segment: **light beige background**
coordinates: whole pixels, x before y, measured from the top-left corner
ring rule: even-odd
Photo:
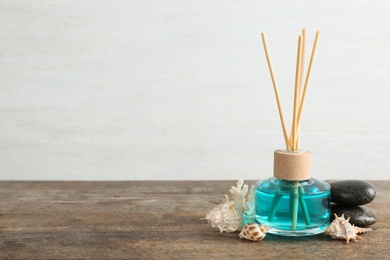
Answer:
[[[304,25],[308,30],[308,46],[312,46],[316,29],[322,32],[301,127],[301,147],[313,151],[313,176],[322,179],[389,179],[390,165],[390,29],[390,1],[301,1],[215,1],[183,0],[159,1],[135,0],[131,1],[63,0],[8,1],[0,0],[0,179],[56,180],[221,179],[262,179],[272,175],[273,150],[284,146],[276,104],[260,36],[261,32],[266,31],[289,127],[292,109],[295,57],[297,37]]]

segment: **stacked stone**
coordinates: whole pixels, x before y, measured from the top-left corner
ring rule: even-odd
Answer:
[[[358,180],[344,180],[330,183],[331,189],[331,201],[332,221],[334,218],[334,212],[338,216],[344,215],[346,219],[350,217],[350,223],[356,226],[362,227],[374,224],[377,220],[377,217],[374,211],[365,206],[363,206],[373,201],[376,195],[376,190],[374,186],[370,183],[366,181]]]

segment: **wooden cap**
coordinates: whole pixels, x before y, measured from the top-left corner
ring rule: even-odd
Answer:
[[[307,151],[294,151],[276,150],[274,153],[274,177],[279,179],[286,180],[306,180],[311,178],[311,152]]]

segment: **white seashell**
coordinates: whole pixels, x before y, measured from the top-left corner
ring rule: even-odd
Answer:
[[[362,238],[356,234],[363,233],[364,233],[368,231],[372,231],[372,228],[361,228],[350,224],[349,221],[350,218],[346,219],[344,218],[344,214],[340,217],[338,217],[335,213],[335,218],[325,231],[325,235],[326,234],[330,235],[333,239],[345,239],[349,244],[349,240],[353,240],[353,241],[357,242],[356,238],[362,240]]]
[[[266,234],[270,228],[271,227],[260,225],[262,224],[258,225],[257,223],[253,223],[245,225],[239,235],[239,236],[242,240],[244,238],[248,240],[255,241],[261,241],[266,235]]]
[[[226,201],[213,209],[207,214],[205,218],[213,227],[217,227],[221,233],[225,231],[226,232],[233,232],[242,229],[242,215],[241,210],[238,209],[233,201],[229,201],[228,197],[229,196],[225,195]]]

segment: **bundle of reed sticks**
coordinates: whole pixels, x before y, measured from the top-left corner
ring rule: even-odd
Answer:
[[[300,126],[303,109],[305,102],[309,83],[318,43],[320,34],[317,30],[307,72],[305,79],[304,78],[304,66],[306,47],[306,29],[304,28],[298,38],[298,44],[296,68],[295,81],[293,116],[292,125],[290,135],[288,135],[283,110],[282,103],[280,98],[279,91],[273,67],[269,51],[265,33],[262,33],[262,38],[269,69],[271,76],[277,103],[285,141],[287,150],[290,151],[298,151],[300,143]]]

